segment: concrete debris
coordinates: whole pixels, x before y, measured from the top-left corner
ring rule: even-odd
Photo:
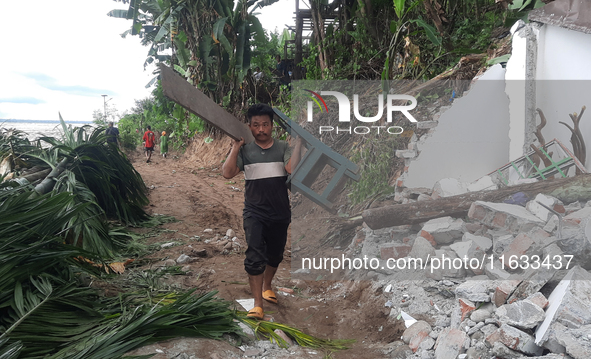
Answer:
[[[448,197],[463,194],[469,191],[468,190],[465,184],[454,178],[445,178],[435,183],[433,188],[432,199],[438,199],[444,197]]]
[[[561,231],[560,240],[559,244],[565,254],[574,255],[574,257],[581,266],[586,269],[591,269],[591,207],[586,207],[578,211],[574,212],[563,218],[563,223]]]
[[[539,193],[532,201],[529,201],[526,205],[526,209],[534,215],[546,223],[554,214],[543,206],[544,205],[549,208],[550,208],[559,213],[564,214],[565,210],[561,202],[557,199],[551,196]]]
[[[525,354],[534,355],[542,355],[543,349],[535,344],[535,338],[531,335],[525,332],[511,326],[507,324],[503,324],[498,330],[499,336],[499,341],[510,349],[518,351]]]
[[[235,237],[235,233],[233,229],[228,229],[226,233],[226,235],[228,238],[232,238]]]
[[[440,268],[432,268],[431,264],[429,264],[425,270],[425,275],[429,278],[436,280],[441,280],[444,278],[466,278],[466,271],[463,267],[445,266],[441,265]],[[430,263],[431,263],[435,260],[439,259],[442,263],[445,257],[452,261],[457,258],[460,258],[453,251],[437,250],[434,256],[431,256]]]
[[[467,334],[463,331],[456,329],[449,328],[445,328],[441,333],[438,338],[436,342],[435,357],[438,359],[456,359],[458,355],[464,352],[464,344],[467,338],[468,340]]]
[[[381,248],[380,249],[380,258],[385,260],[390,259],[396,259],[403,258],[409,255],[412,249],[410,245],[405,244],[401,244],[395,243],[396,244],[387,245]]]
[[[521,282],[521,280],[507,280],[505,281],[500,281],[496,287],[493,296],[492,300],[494,304],[498,307],[502,306],[507,300]]]
[[[422,229],[422,232],[426,232],[433,236],[434,241],[438,244],[446,244],[453,243],[457,239],[461,238],[464,232],[463,224],[464,224],[463,220],[459,219],[454,219],[451,217],[443,217],[435,219],[426,222]]]
[[[493,244],[491,239],[487,237],[475,235],[468,232],[465,232],[461,240],[465,242],[470,241],[471,241],[478,245],[482,250],[486,252],[490,250],[491,249]]]
[[[591,274],[578,266],[571,269],[568,273],[556,287],[550,295],[548,299],[549,305],[546,310],[545,319],[535,332],[536,338],[536,343],[539,345],[543,344],[548,340],[549,334],[549,329],[552,323],[557,322],[571,328],[578,328],[582,326],[591,324],[591,303],[588,298],[591,298]]]
[[[542,226],[546,223],[532,214],[524,208],[520,206],[503,203],[496,203],[480,201],[475,201],[471,206],[468,213],[468,217],[481,223],[500,230],[517,231],[526,231],[538,225]]]
[[[422,342],[425,338],[429,338],[429,334],[432,330],[430,325],[424,321],[418,321],[405,330],[402,336],[402,339],[405,344],[408,344],[412,351],[416,352]]]
[[[463,322],[467,315],[474,311],[476,307],[473,302],[470,301],[465,299],[460,298],[458,301],[459,301],[461,315],[460,322]]]
[[[470,318],[473,321],[479,323],[484,323],[485,320],[491,317],[491,313],[489,310],[483,309],[477,309],[471,313]]]
[[[559,323],[556,322],[551,325],[550,329],[549,342],[553,342],[555,346],[552,351],[560,353],[566,353],[576,359],[584,359],[591,358],[591,339],[589,336],[591,333],[591,325],[583,326],[577,329],[569,328]]]
[[[518,300],[524,299],[537,292],[549,281],[550,281],[557,271],[558,270],[552,267],[547,267],[535,269],[530,267],[520,276],[523,280],[515,289],[511,294],[507,300],[508,304]]]
[[[429,256],[434,257],[436,254],[435,249],[427,239],[419,236],[415,240],[409,255],[410,258],[420,258],[425,262]]]
[[[540,292],[536,292],[528,297],[527,300],[531,301],[533,303],[543,309],[546,309],[549,303],[549,302],[545,296],[541,293]]]
[[[460,298],[464,298],[470,300],[474,302],[491,302],[491,297],[490,293],[494,291],[494,287],[495,283],[491,281],[485,276],[476,276],[465,282],[457,286],[455,290],[456,297]]]
[[[389,306],[390,316],[405,320],[406,329],[396,350],[390,348],[388,357],[421,359],[470,358],[591,358],[591,273],[587,272],[591,267],[591,205],[573,204],[565,205],[555,198],[547,195],[539,195],[524,206],[506,203],[474,202],[465,220],[446,217],[430,220],[420,226],[399,226],[401,231],[389,229],[371,230],[366,228],[357,232],[356,237],[365,237],[349,248],[357,254],[379,256],[380,264],[389,259],[423,259],[427,267],[399,270],[375,270],[380,284],[375,290]],[[432,199],[467,190],[466,186],[455,180],[447,179],[439,182],[433,190]],[[417,190],[405,188],[396,195],[408,201],[428,200],[432,197],[428,189]],[[435,264],[445,258],[451,263],[468,262],[472,259],[485,260],[485,266],[473,268],[450,266],[436,268]],[[541,203],[554,210],[559,216],[543,207]],[[478,185],[485,186],[487,180],[483,178]],[[575,255],[575,260],[569,261],[569,254]]]
[[[501,322],[523,329],[530,329],[535,327],[545,319],[545,315],[544,311],[541,307],[526,299],[527,300],[518,301],[510,304],[506,304],[499,307],[495,313]]]
[[[472,183],[467,186],[467,191],[472,192],[484,190],[493,190],[498,188],[499,187],[495,184],[490,176],[485,176]]]

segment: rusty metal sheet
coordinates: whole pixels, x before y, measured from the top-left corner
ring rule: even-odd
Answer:
[[[164,95],[170,99],[219,129],[224,133],[238,141],[241,137],[245,139],[245,143],[249,143],[254,141],[252,134],[247,125],[221,107],[198,89],[193,86],[185,79],[177,74],[170,68],[163,64],[160,64],[161,76],[161,82],[163,89]]]
[[[529,20],[543,23],[585,33],[591,34],[591,1],[573,0],[556,0],[540,8],[530,11],[528,18]]]

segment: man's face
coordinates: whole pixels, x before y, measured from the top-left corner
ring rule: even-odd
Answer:
[[[272,131],[272,124],[271,119],[266,114],[262,116],[253,116],[250,123],[249,127],[253,135],[258,142],[265,142],[270,140]]]

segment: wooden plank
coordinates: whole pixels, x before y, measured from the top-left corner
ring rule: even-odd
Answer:
[[[193,86],[185,79],[177,74],[170,68],[163,64],[160,64],[161,76],[161,82],[163,89],[164,95],[170,99],[217,128],[235,140],[239,140],[241,137],[245,139],[245,143],[249,143],[254,141],[252,134],[247,125],[242,122],[213,101],[201,91]]]

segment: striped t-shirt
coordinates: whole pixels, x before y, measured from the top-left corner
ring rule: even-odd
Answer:
[[[281,222],[290,222],[291,213],[286,182],[288,176],[285,167],[291,156],[291,149],[285,141],[275,140],[271,148],[263,149],[254,142],[245,145],[240,149],[237,160],[237,167],[245,173],[245,197],[244,218],[254,217],[260,219]]]

